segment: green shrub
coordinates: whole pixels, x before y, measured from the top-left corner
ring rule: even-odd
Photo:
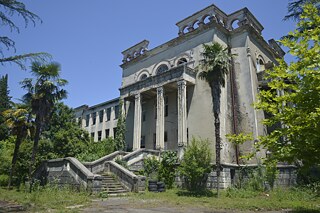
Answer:
[[[0,186],[7,186],[8,184],[9,176],[4,174],[1,174],[0,177]]]
[[[194,137],[191,142],[185,150],[184,155],[179,168],[180,173],[184,179],[186,188],[191,191],[197,191],[202,190],[206,188],[206,182],[208,175],[212,169],[210,165],[211,159],[211,152],[209,146],[208,140],[200,140],[202,139],[196,140]]]
[[[76,158],[78,158],[80,161],[85,162],[93,161],[98,159],[115,151],[115,144],[114,139],[110,138],[103,139],[103,140],[99,142],[93,142],[89,143],[87,149],[83,152],[77,155]]]
[[[144,175],[149,178],[154,179],[156,177],[159,170],[160,163],[156,157],[154,156],[150,157],[148,157],[143,160],[143,175]]]
[[[159,167],[158,178],[159,180],[164,181],[165,184],[168,189],[172,188],[175,180],[176,174],[176,169],[177,157],[177,153],[172,151],[166,151],[161,154],[161,159]]]

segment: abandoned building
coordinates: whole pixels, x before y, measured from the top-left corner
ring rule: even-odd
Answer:
[[[221,126],[220,133],[222,141],[221,152],[221,160],[223,167],[221,188],[227,187],[231,184],[234,169],[240,164],[238,157],[239,153],[244,154],[252,151],[255,140],[268,131],[261,123],[265,113],[255,110],[252,106],[260,89],[264,89],[264,83],[262,75],[267,66],[277,63],[276,59],[284,56],[284,52],[273,39],[266,41],[262,36],[263,26],[246,7],[228,15],[213,4],[178,22],[177,27],[177,37],[152,49],[148,49],[149,41],[144,40],[122,52],[123,56],[122,67],[122,79],[119,98],[90,107],[84,105],[76,108],[76,117],[83,128],[89,131],[95,142],[108,137],[113,137],[116,133],[117,114],[119,110],[119,100],[123,102],[122,111],[126,121],[126,142],[128,150],[133,150],[122,159],[127,160],[129,166],[139,162],[133,158],[141,155],[142,150],[149,150],[148,153],[157,153],[164,150],[176,150],[181,158],[184,149],[193,137],[198,137],[209,140],[211,149],[215,155],[214,120],[212,105],[211,91],[207,82],[199,78],[198,67],[202,60],[203,44],[217,42],[226,47],[234,55],[230,72],[226,77],[225,84],[221,92],[221,111],[220,116]],[[253,133],[254,140],[245,143],[237,148],[226,140],[226,134],[242,133]],[[294,180],[294,174],[291,166],[282,166],[280,172],[283,177],[282,184],[291,185]],[[92,163],[84,166],[94,174],[100,169],[102,164],[95,167]],[[117,174],[115,162],[109,162],[109,170]],[[215,180],[213,171],[208,180],[209,186],[213,187]],[[247,163],[256,165],[258,157]],[[266,151],[260,151],[258,158],[266,155]],[[128,174],[125,172],[125,183],[129,182]],[[112,159],[106,157],[99,163]]]

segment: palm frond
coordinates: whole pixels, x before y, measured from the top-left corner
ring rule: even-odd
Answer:
[[[31,53],[19,55],[9,57],[5,58],[0,58],[0,64],[3,64],[7,62],[17,64],[21,69],[26,70],[25,62],[26,63],[27,61],[43,63],[49,62],[47,61],[53,57],[50,54],[42,52],[38,53]]]

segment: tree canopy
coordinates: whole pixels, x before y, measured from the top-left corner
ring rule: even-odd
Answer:
[[[261,145],[271,152],[268,161],[287,162],[292,163],[298,161],[302,162],[304,166],[320,164],[320,85],[320,72],[319,68],[320,64],[320,17],[317,8],[309,4],[303,7],[303,9],[297,28],[294,32],[289,33],[290,38],[285,38],[280,41],[283,45],[289,48],[289,53],[297,58],[288,65],[283,60],[279,60],[279,65],[272,70],[266,70],[266,77],[268,90],[261,90],[255,107],[273,115],[263,121],[268,126],[278,126],[269,135],[261,137],[259,145]]]

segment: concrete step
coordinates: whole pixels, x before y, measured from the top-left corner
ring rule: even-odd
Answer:
[[[128,194],[128,190],[120,183],[119,182],[112,174],[104,173],[99,175],[103,176],[102,177],[102,193],[107,193],[109,197],[110,196],[121,196],[126,195],[127,192]]]

